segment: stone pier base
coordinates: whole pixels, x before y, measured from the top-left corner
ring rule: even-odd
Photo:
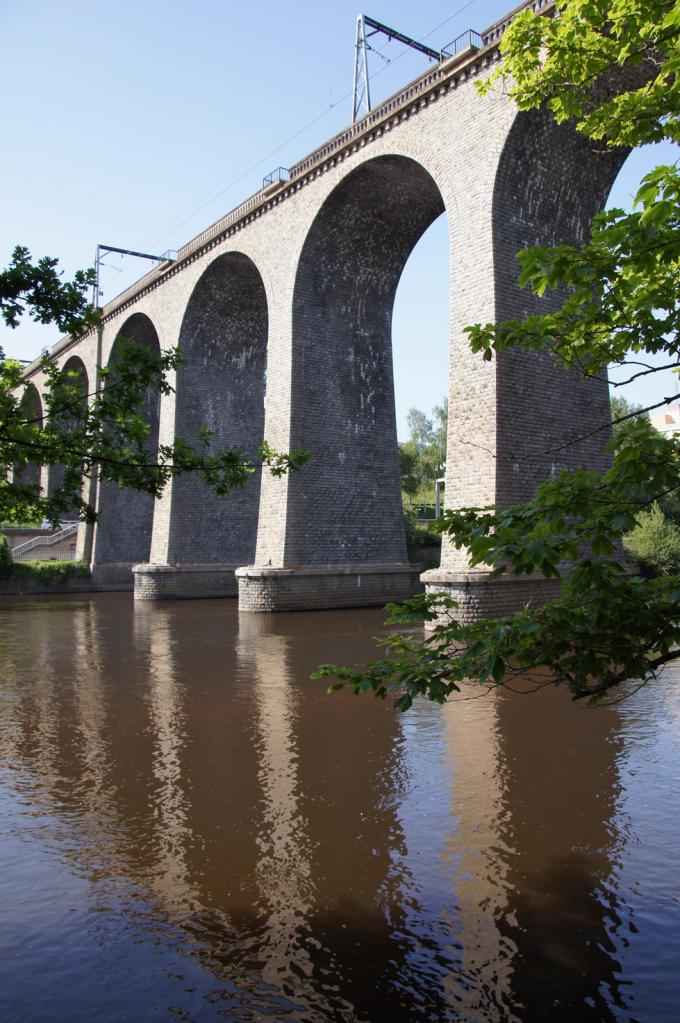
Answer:
[[[236,572],[239,596],[239,610],[249,612],[262,612],[380,606],[388,602],[401,600],[422,590],[419,580],[420,567],[405,563],[401,564],[346,564],[284,568],[252,566],[239,568]]]
[[[461,623],[468,624],[485,617],[498,617],[511,614],[529,605],[539,606],[559,595],[562,583],[557,579],[547,579],[541,575],[521,576],[504,575],[492,577],[489,572],[459,572],[439,568],[425,572],[420,577],[428,594],[443,593],[457,601],[458,605],[455,615]],[[426,624],[426,628],[434,628],[435,622]]]
[[[226,597],[236,596],[238,591],[235,575],[236,565],[211,564],[163,565],[146,563],[135,565],[132,569],[134,580],[134,598],[142,600],[191,599]]]

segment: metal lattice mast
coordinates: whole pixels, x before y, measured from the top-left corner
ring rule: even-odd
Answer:
[[[370,92],[368,75],[367,52],[365,21],[364,15],[360,14],[357,19],[353,89],[353,105],[352,122],[356,121],[363,113],[367,114],[370,110]]]
[[[388,41],[395,40],[425,55],[431,60],[439,62],[443,57],[449,55],[444,51],[437,51],[363,14],[358,16],[355,50],[352,121],[356,121],[361,114],[362,109],[366,115],[371,108],[368,70],[367,51],[372,48],[367,42],[367,25],[370,30],[368,36],[379,34],[387,36]]]

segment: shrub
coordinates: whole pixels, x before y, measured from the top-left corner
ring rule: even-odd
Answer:
[[[14,565],[10,547],[6,536],[2,536],[0,539],[0,578],[6,578],[11,575]]]
[[[57,586],[74,578],[89,578],[91,573],[86,563],[79,561],[58,561],[35,561],[11,562],[8,571],[3,574],[0,566],[0,577],[9,578],[19,581],[30,581],[49,586]]]
[[[651,576],[676,574],[680,572],[680,526],[674,521],[666,516],[656,501],[649,510],[641,512],[637,520],[637,525],[624,539],[625,548],[630,557],[639,565],[644,574]]]
[[[441,546],[441,536],[438,532],[419,526],[416,522],[415,518],[411,512],[404,512],[404,523],[407,546],[408,548]]]

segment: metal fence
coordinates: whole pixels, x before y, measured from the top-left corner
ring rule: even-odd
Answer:
[[[47,553],[40,557],[39,548],[30,551],[20,552],[17,554],[12,553],[12,560],[16,562],[37,561],[71,561],[75,560],[75,550]]]
[[[442,53],[446,56],[453,56],[462,53],[468,49],[473,50],[481,49],[484,45],[484,41],[480,33],[473,30],[468,30],[456,38],[443,49]]]

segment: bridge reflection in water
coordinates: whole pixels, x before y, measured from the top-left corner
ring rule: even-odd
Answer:
[[[233,601],[134,605],[124,594],[92,597],[7,600],[0,603],[2,798],[7,824],[1,838],[4,918],[0,928],[0,997],[3,1020],[346,1020],[569,1020],[673,1020],[677,995],[674,967],[680,954],[677,883],[672,859],[680,837],[672,766],[680,751],[673,677],[616,708],[588,711],[552,689],[532,695],[467,693],[443,709],[422,703],[403,718],[384,705],[342,694],[331,699],[307,677],[317,662],[369,658],[382,613],[358,611],[239,616]]]

